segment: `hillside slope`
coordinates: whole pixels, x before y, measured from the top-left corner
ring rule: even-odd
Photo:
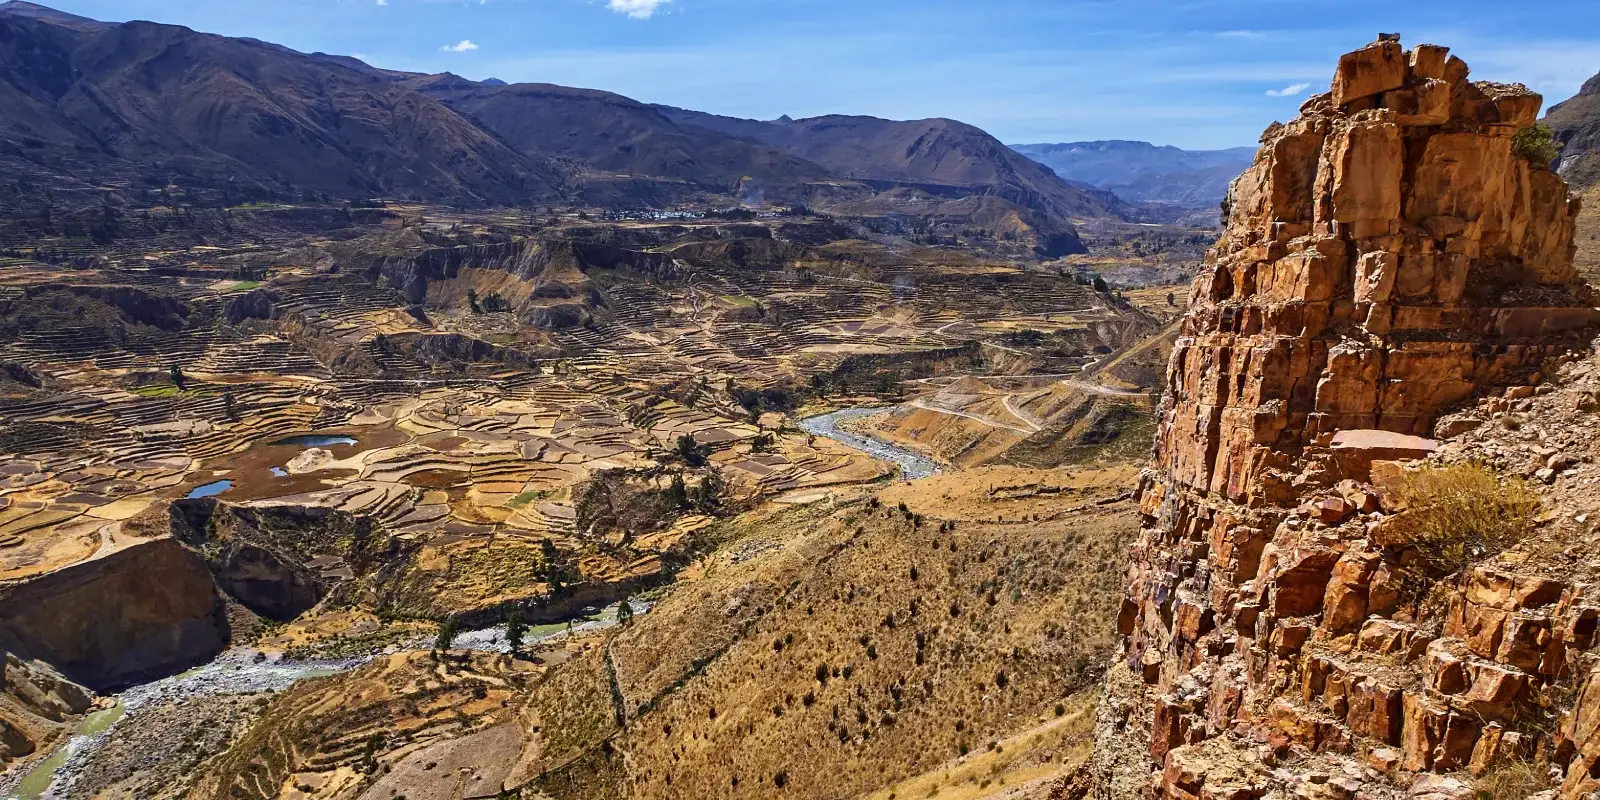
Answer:
[[[9,174],[63,173],[86,181],[129,180],[148,185],[166,185],[165,177],[184,175],[204,185],[316,191],[341,196],[419,193],[434,199],[473,204],[552,195],[563,178],[549,160],[518,153],[446,107],[383,76],[266,44],[199,33],[177,26],[140,22],[94,28],[0,12],[0,155]]]
[[[648,613],[607,634],[543,646],[536,654],[541,674],[513,698],[500,693],[506,661],[454,656],[432,665],[419,653],[297,688],[276,700],[256,726],[198,773],[190,798],[267,798],[292,781],[300,798],[392,797],[388,786],[404,774],[408,798],[450,798],[459,775],[487,776],[523,797],[586,798],[929,796],[934,786],[958,787],[965,797],[1042,798],[1087,761],[1096,675],[1113,639],[1115,588],[1132,519],[1125,501],[1114,500],[1129,470],[1110,475],[1048,475],[1057,493],[1025,497],[996,496],[963,477],[936,478],[841,503],[760,510],[722,525],[723,547],[700,560]],[[467,746],[506,718],[507,707],[518,715],[511,745]],[[434,701],[433,692],[461,692],[478,680],[490,685],[459,713]],[[450,713],[460,722],[453,758],[440,758],[433,738]],[[992,482],[1042,477],[1014,469],[985,476]],[[408,764],[435,760],[450,767],[439,774]],[[488,783],[466,797],[491,797],[499,787]],[[1082,505],[1064,509],[1061,494],[1072,494]]]
[[[1556,140],[1564,144],[1560,162],[1560,171],[1573,185],[1590,186],[1600,182],[1600,74],[1584,83],[1577,95],[1568,100],[1550,107],[1545,121],[1551,128]]]

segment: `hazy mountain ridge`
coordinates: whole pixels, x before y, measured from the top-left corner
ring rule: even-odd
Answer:
[[[609,92],[541,84],[498,85],[476,82],[448,74],[412,78],[407,85],[474,120],[517,149],[576,160],[597,169],[627,174],[661,176],[733,191],[744,176],[763,182],[802,182],[832,177],[825,168],[778,150],[704,129],[685,129],[649,105]]]
[[[1072,186],[1043,166],[1012,151],[995,138],[972,125],[949,119],[894,121],[870,117],[836,115],[797,120],[759,121],[727,117],[664,106],[655,106],[674,121],[773,146],[821,165],[842,177],[927,188],[937,194],[937,187],[973,187],[1025,207],[1065,217],[1122,216],[1134,212],[1117,198]]]
[[[1255,151],[1249,147],[1194,151],[1136,141],[1100,141],[1011,145],[1012,149],[1050,168],[1063,179],[1082,182],[1112,192],[1127,201],[1174,204],[1189,207],[1211,206],[1223,199],[1230,181],[1250,165]]]
[[[417,193],[457,203],[505,202],[520,197],[552,197],[563,181],[561,170],[545,158],[516,152],[441,104],[384,76],[274,46],[200,33],[182,27],[143,22],[97,27],[65,24],[6,11],[0,19],[0,158],[31,162],[7,171],[64,173],[86,180],[146,181],[165,175],[184,175],[203,183],[304,189],[344,196]]]

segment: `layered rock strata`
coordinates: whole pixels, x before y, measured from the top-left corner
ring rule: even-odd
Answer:
[[[1563,650],[1593,645],[1596,615],[1569,586],[1547,580],[1476,576],[1436,620],[1401,611],[1391,554],[1368,535],[1381,507],[1373,476],[1434,451],[1434,424],[1443,412],[1489,389],[1533,383],[1548,360],[1581,343],[1596,319],[1592,298],[1572,267],[1576,201],[1556,174],[1516,154],[1512,137],[1536,121],[1542,99],[1522,86],[1468,81],[1468,66],[1441,47],[1380,41],[1341,58],[1330,92],[1310,99],[1293,122],[1269,126],[1254,164],[1231,186],[1226,230],[1194,284],[1182,335],[1172,356],[1154,463],[1139,492],[1144,523],[1133,552],[1119,624],[1125,642],[1103,705],[1096,767],[1099,797],[1223,798],[1380,796],[1372,786],[1405,786],[1416,773],[1484,770],[1535,743],[1521,708],[1561,672]]]

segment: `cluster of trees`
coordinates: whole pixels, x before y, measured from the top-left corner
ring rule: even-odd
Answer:
[[[1086,274],[1078,273],[1072,276],[1075,283],[1079,285],[1091,286],[1095,291],[1103,293],[1110,292],[1112,287],[1097,273]]]
[[[499,292],[492,292],[481,300],[475,288],[469,287],[467,296],[469,308],[473,313],[500,312],[510,310],[510,305]]]

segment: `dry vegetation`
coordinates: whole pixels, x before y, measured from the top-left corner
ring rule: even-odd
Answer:
[[[635,797],[734,796],[834,797],[880,790],[903,781],[918,781],[926,796],[938,785],[1001,790],[998,775],[1059,778],[1081,760],[1089,700],[1074,695],[1092,685],[1112,642],[1111,624],[1128,521],[1120,511],[1102,511],[1043,522],[950,523],[870,500],[837,510],[800,509],[737,523],[746,527],[697,580],[679,586],[655,610],[536,693],[526,706],[540,732],[527,773],[541,790],[560,797],[608,797],[621,790]],[[609,672],[630,721],[624,731],[595,706],[604,693],[593,685]],[[591,737],[584,755],[572,759],[573,742]],[[576,674],[592,681],[588,690],[571,684]],[[752,550],[764,553],[744,563],[735,563]]]
[[[438,663],[421,653],[388,658],[346,676],[308,681],[275,700],[262,719],[204,771],[195,797],[268,798],[291,786],[300,798],[352,798],[408,776],[431,781],[418,756],[466,737],[484,737],[477,760],[458,746],[449,752],[465,775],[489,775],[528,796],[564,798],[1043,796],[1084,762],[1089,754],[1097,678],[1114,640],[1113,620],[1131,512],[1118,498],[1129,474],[1117,471],[1044,474],[1065,487],[1045,496],[987,492],[961,475],[943,476],[849,499],[791,507],[769,506],[716,525],[705,535],[722,546],[687,569],[652,610],[619,629],[536,652],[539,663],[484,656]],[[975,481],[1012,483],[1041,473],[1004,468],[978,471]],[[514,727],[520,745],[502,741]],[[407,797],[435,796],[407,788]]]
[[[1446,466],[1429,467],[1406,473],[1397,491],[1404,511],[1384,524],[1383,540],[1406,549],[1400,563],[1402,581],[1411,593],[1420,592],[1432,581],[1450,575],[1513,547],[1532,530],[1541,504],[1538,495],[1521,479],[1501,476],[1479,464],[1465,463]]]
[[[1575,239],[1577,250],[1575,264],[1581,275],[1592,285],[1600,285],[1600,185],[1586,192],[1582,209],[1578,219],[1578,227]]]

